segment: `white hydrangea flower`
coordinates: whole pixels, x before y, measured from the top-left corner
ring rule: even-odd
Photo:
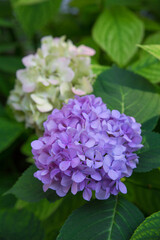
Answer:
[[[63,102],[66,102],[75,95],[85,95],[92,92],[92,84],[94,80],[94,76],[91,70],[90,57],[95,54],[95,50],[92,49],[83,45],[77,47],[69,40],[65,42],[65,37],[55,38],[48,36],[41,39],[41,46],[34,55],[29,55],[21,59],[26,69],[18,70],[16,74],[16,79],[15,88],[11,91],[8,102],[11,107],[15,112],[15,116],[18,121],[25,121],[27,127],[33,127],[39,130],[42,130],[44,120],[46,120],[49,113],[55,108],[60,108]]]

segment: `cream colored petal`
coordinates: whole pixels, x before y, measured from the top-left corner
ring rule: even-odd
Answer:
[[[46,104],[41,105],[37,105],[37,109],[41,112],[50,112],[53,108],[53,106],[48,102],[44,103]]]

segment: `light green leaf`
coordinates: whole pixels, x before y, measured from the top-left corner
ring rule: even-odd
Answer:
[[[159,60],[160,60],[160,45],[153,44],[155,45],[149,44],[151,45],[138,45],[138,46],[149,53],[155,57]]]
[[[160,82],[160,61],[154,57],[148,55],[142,58],[141,58],[134,63],[129,67],[128,66],[128,70],[130,70],[144,77],[153,83],[157,83]]]
[[[115,62],[120,66],[126,65],[135,53],[137,49],[136,44],[140,43],[142,39],[144,30],[143,23],[132,12],[127,9],[123,7],[116,7],[118,8],[113,8],[105,10],[100,16],[96,22],[93,28],[93,38],[100,46],[111,58]]]
[[[159,185],[160,179],[160,171],[158,168],[147,173],[136,173],[134,172],[131,177],[127,178],[126,179],[125,184],[127,188],[127,193],[125,196],[126,199],[136,204],[137,207],[147,215],[149,215],[155,212],[160,210],[160,206],[159,202],[160,196],[160,183]]]
[[[57,239],[58,240],[88,240],[110,240],[112,239],[116,240],[129,239],[129,238],[135,229],[144,219],[143,215],[134,205],[127,201],[123,198],[119,196],[115,197],[111,196],[108,200],[102,201],[94,201],[90,203],[83,206],[77,210],[72,213],[63,226]]]
[[[1,152],[11,145],[22,132],[23,131],[23,127],[19,124],[15,122],[8,121],[7,119],[3,118],[0,117],[0,152]]]
[[[112,67],[112,68],[106,71],[99,75],[94,85],[94,93],[96,96],[100,96],[107,105],[109,109],[116,109],[125,114],[131,116],[135,117],[136,121],[142,123],[142,128],[147,130],[152,130],[155,126],[159,117],[160,111],[160,97],[151,84],[141,77],[133,73],[126,70],[120,69],[116,67]]]
[[[22,5],[30,5],[43,2],[47,1],[49,0],[14,0],[15,3],[13,3],[17,6]]]
[[[92,70],[94,74],[98,75],[97,76],[106,70],[110,68],[109,66],[105,66],[96,64],[92,64],[91,67]]]
[[[22,175],[15,184],[6,194],[11,193],[13,194],[18,198],[25,201],[30,202],[36,202],[44,198],[51,198],[52,196],[52,202],[60,198],[57,196],[55,191],[51,190],[49,190],[45,193],[42,188],[42,184],[41,181],[40,181],[33,176],[34,172],[36,172],[37,168],[33,165],[34,166],[30,166]]]
[[[43,27],[53,18],[55,14],[58,10],[60,6],[61,0],[57,0],[55,1],[51,0],[47,0],[42,2],[36,3],[32,5],[19,5],[17,6],[15,1],[13,0],[12,0],[12,4],[17,18],[21,24],[23,26],[22,27],[27,34],[31,36],[32,35]]]
[[[107,0],[106,2],[105,0],[105,5],[106,7],[117,6],[132,6],[133,7],[138,5],[139,6],[140,5],[140,1],[138,0],[131,1],[129,0]]]
[[[130,66],[127,68],[134,72],[146,78],[152,82],[152,83],[156,83],[160,81],[160,61],[151,55],[149,53],[142,50],[141,49],[140,55],[140,59],[139,59]],[[154,44],[160,44],[160,32],[157,32],[153,34],[148,36],[144,42],[145,45]]]
[[[143,140],[142,144],[144,144],[144,147],[140,150],[138,156],[139,154],[139,158],[140,156],[138,167],[134,170],[137,172],[146,172],[152,170],[152,169],[160,167],[160,134],[153,132],[148,132],[143,135]]]
[[[144,220],[136,230],[131,238],[131,240],[159,240],[160,238],[160,212],[158,212],[153,214]]]
[[[44,238],[44,231],[40,222],[32,213],[28,212],[25,210],[17,211],[13,209],[11,210],[1,210],[0,213],[0,239],[8,240],[12,239],[17,240],[43,240]]]

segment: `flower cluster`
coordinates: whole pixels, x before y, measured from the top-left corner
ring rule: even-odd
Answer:
[[[45,192],[48,188],[55,190],[58,195],[64,197],[70,189],[74,195],[79,191],[83,191],[83,198],[89,201],[92,195],[92,190],[94,190],[97,199],[107,199],[112,194],[116,195],[119,192],[126,193],[127,189],[123,182],[121,182],[121,178],[130,176],[138,161],[138,157],[134,152],[142,147],[141,140],[142,140],[141,133],[140,124],[136,122],[134,118],[125,115],[116,110],[110,111],[102,101],[102,99],[93,95],[89,95],[81,97],[78,96],[74,99],[70,99],[68,103],[63,106],[61,110],[54,109],[52,113],[44,124],[45,131],[43,136],[32,142],[32,152],[34,156],[36,166],[39,170],[33,175],[41,181]]]
[[[77,47],[70,41],[65,41],[65,37],[57,38],[52,38],[51,36],[42,38],[41,48],[33,55],[29,55],[21,59],[26,69],[18,70],[16,75],[17,77],[15,87],[11,92],[8,102],[11,107],[15,112],[15,116],[18,121],[25,121],[27,127],[34,127],[42,130],[44,120],[46,120],[48,115],[55,107],[58,108],[62,107],[62,103],[73,97],[75,94],[80,96],[92,92],[92,85],[94,77],[91,70],[90,60],[90,56],[94,55],[95,51],[92,49],[83,45]]]

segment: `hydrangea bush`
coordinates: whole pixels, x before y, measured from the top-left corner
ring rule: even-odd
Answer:
[[[43,122],[47,118],[48,114],[55,108],[60,108],[63,102],[67,102],[67,100],[75,95],[84,95],[92,92],[92,84],[94,80],[94,76],[91,70],[90,62],[91,62],[90,57],[95,54],[95,50],[92,49],[83,45],[77,47],[69,40],[65,42],[65,37],[55,38],[48,36],[41,39],[41,46],[34,55],[32,54],[21,59],[26,69],[18,70],[16,74],[16,81],[14,89],[11,92],[8,102],[11,107],[14,111],[14,115],[18,121],[25,121],[26,126],[42,130]]]
[[[0,239],[7,240],[127,240],[149,240],[160,239],[160,125],[160,31],[159,1],[141,0],[134,1],[100,0],[93,1],[73,0],[6,0],[0,2],[0,100],[0,159],[1,163],[0,174]]]
[[[136,122],[134,118],[125,115],[116,110],[110,111],[102,101],[102,99],[93,95],[88,95],[83,97],[77,97],[69,100],[68,104],[63,105],[62,110],[54,109],[52,113],[44,124],[45,131],[43,136],[32,142],[32,151],[34,155],[35,163],[39,170],[33,175],[37,178],[42,181],[44,192],[49,188],[55,190],[57,194],[61,197],[65,196],[70,189],[73,195],[79,191],[83,191],[83,198],[90,201],[93,189],[97,199],[105,199],[109,198],[110,194],[116,195],[120,192],[124,193],[128,192],[121,178],[130,176],[138,161],[138,156],[134,152],[142,147],[141,140],[142,142],[140,124]]]

